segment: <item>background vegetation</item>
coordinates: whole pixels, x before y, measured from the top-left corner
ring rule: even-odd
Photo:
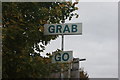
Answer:
[[[64,23],[66,19],[67,19],[71,20],[73,16],[77,17],[79,16],[75,13],[72,12],[78,9],[75,5],[78,2],[73,3],[69,2],[27,2],[3,2],[2,5],[2,29],[2,42],[3,46],[2,47],[2,60],[3,58],[2,67],[2,77],[5,78],[45,78],[49,75],[50,71],[51,68],[55,68],[54,69],[59,68],[53,65],[50,68],[49,65],[50,61],[51,63],[49,56],[48,58],[44,57],[41,56],[41,51],[42,53],[45,49],[45,47],[51,40],[55,40],[58,36],[59,35],[51,36],[46,36],[43,34],[44,28],[44,24],[49,24],[53,23],[56,24],[60,23]],[[49,55],[51,54],[46,54]]]

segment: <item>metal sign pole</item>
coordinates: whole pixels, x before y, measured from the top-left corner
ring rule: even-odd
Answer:
[[[63,52],[64,48],[64,35],[62,33],[62,38],[61,49]],[[63,66],[61,69],[61,80],[63,80],[63,75],[64,77],[63,72]]]
[[[68,79],[70,79],[71,75],[71,63],[68,63],[69,68],[68,71]]]
[[[62,40],[61,49],[63,52],[64,48],[64,35],[62,33]]]

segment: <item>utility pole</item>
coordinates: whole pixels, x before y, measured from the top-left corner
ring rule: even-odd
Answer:
[[[71,63],[68,63],[68,68],[69,66],[68,73],[68,79],[70,79],[71,75]],[[61,50],[64,51],[64,35],[62,33],[61,37],[62,35],[62,42],[61,47],[62,45]],[[61,80],[63,80],[64,76],[63,71],[63,66],[61,69]]]
[[[61,50],[64,51],[64,35],[62,33],[61,37],[62,35],[62,39]],[[61,68],[61,80],[63,80],[64,76],[63,71],[63,65]],[[65,23],[63,22],[62,22],[63,24]]]

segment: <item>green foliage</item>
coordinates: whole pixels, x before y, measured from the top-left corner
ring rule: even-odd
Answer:
[[[3,47],[2,45],[3,51],[2,49],[3,55],[2,54],[3,60],[3,78],[42,78],[48,76],[49,66],[45,64],[50,61],[50,58],[47,59],[41,56],[41,51],[42,53],[45,49],[45,47],[51,40],[55,40],[58,36],[59,35],[51,36],[46,36],[43,34],[44,28],[44,24],[49,23],[47,24],[55,23],[53,24],[59,23],[63,23],[67,19],[71,20],[72,17],[76,15],[77,18],[79,16],[75,13],[74,15],[72,12],[78,9],[75,6],[76,3],[66,2],[36,2],[38,3],[32,2],[24,2],[26,3],[20,2],[3,2],[2,5],[2,16],[3,14],[2,21],[3,22],[2,25],[3,25],[2,29],[2,33]]]
[[[83,70],[85,69],[80,68],[80,79],[83,80],[89,80],[89,75]]]

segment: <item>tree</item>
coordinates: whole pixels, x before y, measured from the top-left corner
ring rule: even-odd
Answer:
[[[3,20],[2,27],[2,38],[3,44],[2,49],[3,47],[2,53],[3,53],[2,57],[3,61],[3,73],[2,77],[5,78],[37,78],[46,77],[48,74],[48,67],[46,64],[46,60],[45,58],[41,56],[41,51],[42,53],[45,49],[45,47],[51,40],[55,40],[58,36],[59,35],[51,36],[45,36],[43,33],[44,28],[44,24],[49,23],[47,24],[56,23],[63,23],[67,19],[72,20],[70,19],[74,16],[78,17],[78,16],[75,12],[73,15],[73,11],[77,10],[79,8],[75,7],[76,1],[75,3],[67,2],[24,2],[26,3],[20,2],[3,2],[2,5],[2,22]]]
[[[89,80],[89,77],[87,73],[83,71],[85,70],[81,68],[80,69],[80,80]]]

